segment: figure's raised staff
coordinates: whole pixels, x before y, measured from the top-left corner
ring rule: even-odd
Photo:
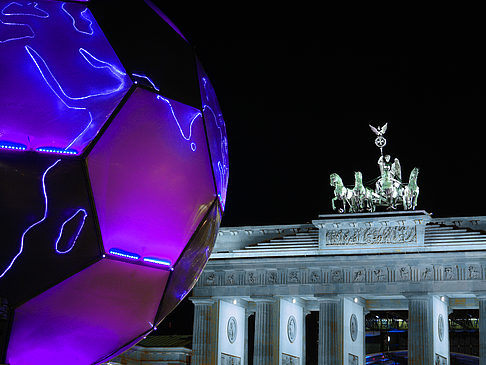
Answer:
[[[383,136],[385,133],[387,129],[387,123],[381,127],[379,126],[376,128],[371,125],[369,125],[371,129],[377,136],[375,139],[375,145],[380,148],[381,156],[383,156],[383,147],[385,147],[387,142],[384,136]]]

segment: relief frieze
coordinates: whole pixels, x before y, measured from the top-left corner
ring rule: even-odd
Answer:
[[[326,233],[326,245],[364,245],[387,244],[404,244],[417,243],[417,233],[416,226],[396,226],[394,227],[372,227],[352,229],[348,229],[328,230]]]
[[[321,271],[319,270],[311,270],[309,276],[309,283],[313,283],[313,284],[322,282],[321,281]]]
[[[361,283],[410,282],[483,280],[483,273],[485,269],[480,263],[467,263],[460,265],[421,264],[415,265],[409,265],[398,262],[392,265],[375,265],[339,268],[335,267],[324,266],[320,269],[316,267],[296,269],[283,268],[277,269],[238,271],[208,271],[201,278],[199,286],[238,286],[245,285],[249,286],[260,285],[296,285],[309,284],[313,285],[326,284],[346,284],[357,285]]]

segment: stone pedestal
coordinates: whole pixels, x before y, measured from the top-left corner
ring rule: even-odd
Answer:
[[[193,342],[193,355],[191,361],[191,365],[198,365],[217,364],[217,319],[216,306],[215,300],[198,298],[191,298],[191,300],[194,304],[195,308],[194,315]]]
[[[385,247],[410,246],[424,246],[425,226],[431,219],[429,214],[424,211],[414,211],[406,212],[387,212],[333,215],[320,215],[318,220],[313,220],[312,223],[319,228],[319,249],[346,247],[353,246],[367,248],[380,246],[381,248]]]
[[[253,365],[274,365],[278,364],[278,322],[277,303],[275,299],[270,297],[271,298],[252,298],[256,305],[255,318],[255,329],[254,354]]]

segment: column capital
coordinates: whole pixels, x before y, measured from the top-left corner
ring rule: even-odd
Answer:
[[[307,305],[306,301],[301,297],[297,295],[298,296],[275,296],[276,299],[280,299],[285,300],[301,307],[305,309],[306,309]]]
[[[426,292],[405,292],[401,294],[407,299],[410,300],[429,300],[431,297],[432,299],[432,294],[430,294]]]
[[[250,300],[256,303],[274,303],[279,299],[273,296],[250,296]]]
[[[216,302],[217,301],[221,301],[229,303],[244,308],[248,308],[248,301],[239,296],[214,296],[209,299],[211,299]]]
[[[210,297],[190,297],[189,300],[195,305],[211,305],[215,303],[216,301],[214,298]]]
[[[315,294],[314,296],[318,302],[322,303],[323,302],[340,302],[342,298],[342,297],[335,294]]]

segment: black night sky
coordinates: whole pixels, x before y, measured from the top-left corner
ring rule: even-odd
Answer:
[[[329,183],[329,173],[337,172],[347,185],[354,185],[354,171],[362,171],[364,183],[378,177],[379,150],[374,144],[374,135],[368,126],[388,124],[386,153],[401,161],[403,179],[407,181],[413,166],[420,169],[418,181],[420,192],[418,207],[439,216],[461,216],[482,215],[486,200],[482,182],[483,134],[480,128],[485,120],[484,100],[485,58],[478,43],[468,34],[453,27],[449,35],[446,26],[432,24],[428,31],[417,31],[416,25],[393,26],[393,16],[387,24],[373,19],[357,21],[344,12],[325,11],[302,7],[255,8],[232,4],[222,8],[205,4],[189,9],[159,3],[161,8],[181,30],[193,45],[215,87],[227,125],[230,159],[230,177],[227,206],[222,225],[227,226],[303,223],[316,218],[318,214],[332,213],[330,202],[334,192]]]

